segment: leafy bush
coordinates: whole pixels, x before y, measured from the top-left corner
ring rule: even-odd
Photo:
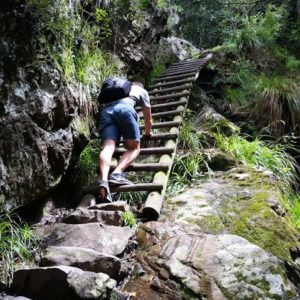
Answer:
[[[32,262],[34,258],[33,254],[38,247],[40,242],[34,232],[27,224],[23,223],[19,224],[18,219],[16,215],[8,214],[0,214],[0,251],[1,255],[0,257],[1,273],[0,273],[6,284],[10,284],[11,283],[16,263],[21,261]]]

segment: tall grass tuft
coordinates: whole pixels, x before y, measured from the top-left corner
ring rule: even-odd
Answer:
[[[32,228],[25,224],[17,222],[18,219],[16,215],[6,213],[0,215],[0,259],[1,271],[0,273],[2,278],[7,285],[11,284],[16,263],[21,261],[32,262],[34,258],[33,253],[38,247],[40,243],[39,239],[35,234]]]
[[[246,138],[236,135],[227,137],[220,134],[215,134],[217,145],[221,150],[234,156],[239,162],[249,165],[263,167],[273,172],[281,181],[285,187],[293,186],[297,181],[298,177],[297,173],[298,167],[297,163],[293,157],[287,153],[285,145],[279,144],[271,144],[256,138],[252,141],[248,141]]]
[[[268,126],[273,134],[278,137],[288,130],[292,130],[300,126],[300,87],[298,83],[300,78],[292,79],[288,78],[276,77],[268,78],[264,76],[260,76],[257,87],[258,93],[259,96],[253,111],[253,115],[258,122],[264,126]]]
[[[91,184],[96,180],[97,176],[96,167],[98,163],[99,158],[100,146],[100,142],[97,138],[96,140],[91,140],[81,153],[80,156],[77,166],[79,171],[79,174],[78,174],[81,184],[86,185]]]

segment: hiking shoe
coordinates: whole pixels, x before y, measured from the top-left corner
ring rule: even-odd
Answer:
[[[109,183],[116,185],[134,185],[132,184],[134,183],[127,179],[125,173],[113,173],[109,175]]]
[[[111,203],[112,201],[112,199],[108,183],[107,181],[100,181],[99,184],[98,189],[100,202],[103,203]]]

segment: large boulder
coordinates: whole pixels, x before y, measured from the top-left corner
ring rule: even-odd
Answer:
[[[127,284],[124,289],[129,292],[135,292],[137,299],[210,299],[214,300],[229,299],[297,299],[298,278],[288,277],[288,272],[282,261],[241,237],[225,234],[214,235],[208,234],[187,234],[178,229],[172,224],[168,225],[156,222],[151,222],[141,226],[137,233],[137,238],[143,250],[139,251],[136,256],[138,263],[135,268],[135,276]]]
[[[299,246],[299,242],[297,234],[291,223],[290,218],[285,214],[283,196],[272,173],[263,169],[240,166],[225,172],[215,172],[214,177],[201,180],[191,188],[176,196],[168,199],[165,203],[165,217],[184,228],[191,233],[196,232],[215,233],[229,233],[241,236],[276,256],[292,261],[291,253],[292,249]]]
[[[116,280],[110,279],[108,275],[101,273],[85,272],[77,268],[65,266],[55,266],[57,267],[40,268],[16,271],[14,277],[11,289],[15,294],[28,297],[32,299],[41,300],[46,300],[61,299],[68,300],[91,299],[108,299],[112,290],[116,285]]]

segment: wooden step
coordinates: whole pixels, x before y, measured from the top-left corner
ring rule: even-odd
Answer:
[[[200,69],[196,68],[194,69],[179,71],[176,72],[176,71],[165,72],[160,75],[159,77],[158,75],[158,79],[160,79],[164,77],[178,75],[193,73],[197,73],[199,70]]]
[[[111,185],[110,187],[110,191],[114,193],[115,192],[129,192],[148,191],[156,191],[160,192],[163,188],[163,184],[149,183],[140,183],[138,184],[131,185],[115,186]],[[85,193],[98,194],[98,188],[97,184],[92,186],[85,186],[82,188],[82,192]]]
[[[171,66],[183,65],[192,64],[202,63],[203,61],[203,59],[199,59],[197,60],[189,60],[181,61],[177,63],[173,63]]]
[[[148,137],[142,136],[141,141],[148,141],[165,140],[176,140],[178,138],[178,134],[172,133],[161,133],[157,134],[153,134],[152,136]]]
[[[152,118],[157,118],[169,116],[174,116],[179,115],[184,111],[182,110],[173,110],[171,111],[162,112],[156,113],[152,113]],[[141,115],[140,118],[143,119],[144,117],[145,116]]]
[[[182,99],[182,100],[170,102],[165,103],[157,104],[151,106],[151,110],[154,110],[164,108],[168,108],[187,104],[188,101],[186,99]],[[136,111],[140,111],[143,109],[140,107],[135,107]]]
[[[126,172],[133,171],[137,172],[142,171],[147,171],[151,172],[155,171],[163,171],[165,172],[169,170],[170,164],[166,163],[144,163],[138,164],[140,163],[135,163],[131,165],[126,169]],[[111,168],[109,169],[114,170],[115,168],[115,166],[111,166]]]
[[[154,83],[168,81],[183,79],[186,79],[192,77],[194,78],[196,74],[194,71],[193,73],[191,73],[180,75],[169,76],[154,80]]]
[[[140,153],[140,155],[149,155],[166,154],[171,154],[174,152],[174,148],[170,147],[155,147],[151,148],[141,148]],[[121,155],[126,152],[126,149],[123,148],[119,148],[115,150],[114,154],[117,155]]]
[[[195,81],[195,77],[193,78],[191,78],[179,80],[175,80],[173,79],[167,82],[163,82],[155,84],[156,85],[151,85],[150,88],[158,88],[167,86],[171,86],[183,83],[188,83],[193,82]]]
[[[167,122],[163,122],[155,123],[152,125],[152,129],[169,128],[173,127],[177,127],[183,122],[179,121],[171,121]],[[141,129],[145,129],[145,126],[144,125],[140,125],[139,128]]]
[[[166,100],[171,99],[169,100],[183,97],[188,96],[190,95],[190,91],[188,90],[186,91],[184,91],[180,93],[169,94],[161,96],[151,96],[150,99],[152,101]]]
[[[187,85],[182,85],[174,87],[162,89],[157,89],[149,92],[149,96],[150,95],[165,94],[166,93],[180,90],[191,89],[193,85],[191,84],[185,84]]]
[[[179,70],[193,68],[201,68],[201,67],[204,63],[202,62],[200,63],[189,64],[177,65],[171,65],[170,67],[166,69],[166,71],[175,70]]]

